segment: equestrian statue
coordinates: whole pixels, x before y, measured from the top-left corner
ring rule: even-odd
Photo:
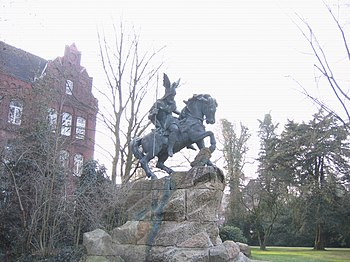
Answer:
[[[209,151],[213,152],[216,147],[216,143],[214,135],[212,131],[206,131],[203,122],[205,120],[207,124],[214,124],[217,105],[216,100],[207,94],[196,94],[185,102],[186,105],[180,113],[177,109],[175,99],[176,93],[176,89],[179,85],[180,79],[172,84],[165,73],[163,79],[163,85],[165,88],[165,92],[164,96],[155,102],[149,111],[148,119],[155,125],[155,129],[143,137],[136,137],[130,143],[130,147],[134,155],[139,161],[147,176],[152,179],[157,179],[157,177],[151,170],[148,164],[150,160],[157,156],[158,160],[156,166],[170,174],[174,172],[171,168],[167,167],[164,163],[169,157],[186,147],[191,149],[195,149],[192,144],[196,144],[199,149],[205,148],[204,138],[209,137],[210,141]],[[208,158],[207,165],[213,165]],[[178,115],[174,117],[173,113]]]

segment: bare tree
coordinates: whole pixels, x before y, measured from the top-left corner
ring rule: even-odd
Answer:
[[[247,143],[251,135],[250,134],[248,128],[241,123],[240,126],[240,130],[236,130],[235,125],[225,119],[221,119],[220,123],[221,125],[221,133],[223,141],[223,148],[222,152],[224,157],[224,168],[226,171],[228,184],[230,191],[230,195],[225,216],[226,223],[242,228],[241,222],[244,221],[243,216],[242,196],[242,185],[245,179],[243,169],[246,163],[247,165],[246,155],[248,151]]]
[[[24,253],[30,250],[34,250],[43,254],[48,254],[53,250],[57,242],[64,238],[64,234],[62,230],[62,225],[67,222],[67,214],[66,210],[68,205],[66,192],[67,182],[64,171],[60,166],[59,161],[59,152],[62,145],[51,131],[50,127],[44,123],[40,123],[32,130],[21,130],[21,136],[8,145],[7,149],[1,157],[1,161],[4,168],[2,175],[5,178],[10,176],[11,182],[5,190],[11,196],[11,192],[15,192],[16,198],[9,198],[7,202],[15,207],[9,211],[7,218],[14,214],[21,214],[20,227],[13,226],[7,230],[18,230],[22,238],[16,245],[21,248]]]
[[[52,87],[52,83],[56,78],[47,77],[34,84],[32,98],[39,103],[28,103],[24,115],[22,128],[16,130],[17,134],[15,139],[9,140],[4,150],[0,151],[0,208],[5,212],[0,212],[0,255],[6,249],[6,255],[11,261],[22,255],[36,254],[38,256],[50,256],[54,253],[60,252],[60,248],[76,247],[82,242],[82,232],[97,228],[109,228],[119,221],[122,213],[119,203],[124,198],[119,195],[116,188],[105,178],[104,169],[99,167],[95,162],[88,162],[82,172],[81,177],[74,176],[68,159],[63,153],[71,141],[61,135],[59,125],[52,125],[48,118],[48,110],[53,102],[57,102],[58,108],[62,108],[64,100],[60,99],[60,93]],[[71,257],[66,257],[64,261],[73,261]],[[86,181],[86,177],[92,178],[93,181]]]
[[[109,153],[112,159],[112,182],[116,184],[116,180],[118,167],[123,183],[129,180],[132,175],[131,171],[133,162],[132,152],[128,150],[128,144],[133,137],[138,136],[147,128],[146,115],[143,107],[145,98],[149,88],[156,85],[157,74],[163,62],[155,63],[156,57],[164,47],[157,50],[142,52],[140,45],[139,37],[133,29],[131,34],[126,34],[124,25],[121,23],[118,29],[114,25],[114,37],[113,41],[108,41],[105,34],[98,34],[100,54],[102,65],[106,80],[106,85],[104,89],[99,90],[102,95],[107,102],[100,109],[100,119],[111,135],[111,139],[113,143],[113,151]]]
[[[298,15],[298,19],[302,22],[302,25],[298,27],[311,48],[312,53],[315,58],[315,62],[314,66],[317,73],[316,78],[318,83],[321,83],[321,80],[324,79],[329,89],[339,103],[340,109],[338,109],[333,105],[325,101],[324,97],[319,99],[305,88],[303,88],[304,94],[317,104],[319,106],[339,119],[345,124],[348,124],[350,120],[350,115],[349,111],[350,99],[348,84],[344,83],[343,77],[337,67],[340,63],[342,68],[347,68],[350,64],[350,49],[347,38],[347,32],[346,23],[344,26],[340,21],[341,8],[349,8],[344,6],[343,7],[337,6],[337,11],[332,9],[329,5],[325,4],[332,21],[334,22],[335,28],[338,32],[338,39],[334,39],[332,42],[337,41],[342,44],[344,54],[340,61],[335,61],[332,53],[320,41],[310,23],[304,18]]]

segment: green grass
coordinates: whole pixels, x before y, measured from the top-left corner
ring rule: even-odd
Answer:
[[[257,247],[252,247],[252,255],[251,259],[255,260],[259,260],[275,262],[350,262],[350,248],[327,248],[326,251],[315,251],[311,248],[299,247],[267,247],[267,251],[262,251]]]

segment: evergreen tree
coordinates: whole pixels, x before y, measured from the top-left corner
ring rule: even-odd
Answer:
[[[260,125],[258,134],[260,138],[260,145],[258,173],[258,179],[250,181],[245,190],[245,202],[246,206],[249,211],[249,217],[252,224],[252,229],[259,241],[260,249],[265,250],[275,222],[282,209],[283,202],[285,194],[285,188],[284,181],[281,179],[279,171],[279,164],[276,160],[278,156],[277,151],[280,141],[276,133],[278,126],[279,125],[272,122],[272,118],[270,114],[266,114],[263,120],[259,120]]]
[[[343,125],[341,125],[337,119],[331,115],[326,115],[320,110],[308,124],[304,123],[298,124],[291,121],[287,124],[281,138],[282,141],[279,149],[280,157],[279,161],[285,172],[290,174],[297,194],[297,200],[295,208],[299,215],[298,219],[301,228],[313,226],[315,234],[314,249],[321,250],[325,248],[326,240],[326,236],[335,225],[339,225],[339,211],[338,204],[340,200],[336,192],[340,190],[345,190],[343,182],[347,180],[350,169],[348,159],[350,155],[348,139],[348,133]]]

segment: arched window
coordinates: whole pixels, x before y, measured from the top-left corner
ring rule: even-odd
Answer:
[[[51,108],[49,108],[48,111],[48,122],[50,129],[51,127],[52,132],[55,132],[56,131],[57,121],[57,111],[55,109]]]
[[[68,169],[69,165],[69,152],[65,150],[62,150],[61,149],[59,158],[61,166],[65,169]]]
[[[61,135],[68,136],[72,135],[71,134],[72,119],[72,115],[68,113],[64,112],[62,115],[61,128]]]
[[[9,164],[11,161],[15,161],[15,157],[14,150],[13,141],[8,141],[4,148],[3,159],[4,163]]]
[[[83,155],[80,154],[76,154],[74,157],[74,171],[73,169],[74,175],[79,176],[81,175],[84,159]]]
[[[76,128],[76,138],[79,139],[84,139],[85,137],[85,130],[86,122],[85,118],[81,117],[77,117]]]
[[[23,108],[23,103],[21,102],[16,100],[12,100],[10,103],[9,107],[8,122],[15,125],[21,125],[21,120]]]
[[[66,82],[66,94],[71,95],[72,95],[73,91],[73,81],[67,79]]]

